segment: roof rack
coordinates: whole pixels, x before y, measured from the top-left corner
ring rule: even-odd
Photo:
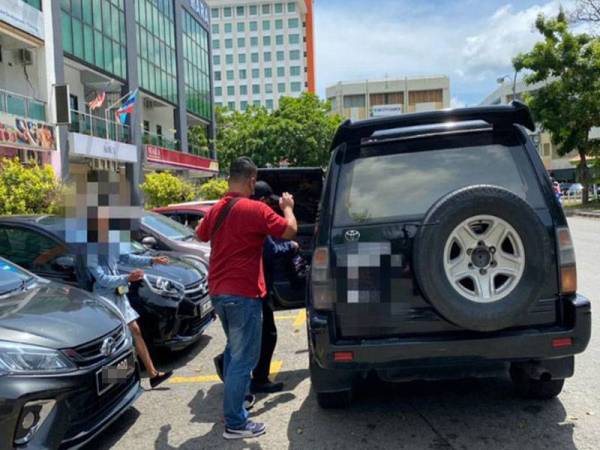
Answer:
[[[344,141],[353,141],[359,144],[362,139],[370,137],[377,131],[425,125],[430,125],[451,122],[461,122],[479,120],[484,121],[494,126],[518,124],[523,126],[530,130],[535,132],[535,124],[528,108],[523,102],[514,101],[509,105],[501,105],[454,109],[400,115],[369,119],[355,122],[347,120],[339,127],[335,135],[331,147],[331,151]]]

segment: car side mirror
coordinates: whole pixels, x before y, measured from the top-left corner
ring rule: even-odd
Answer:
[[[63,271],[67,271],[71,272],[74,271],[75,267],[75,260],[74,256],[70,255],[66,255],[58,257],[54,261],[54,265],[59,269]]]
[[[147,236],[143,238],[141,242],[143,246],[147,248],[147,249],[151,249],[157,246],[157,242],[155,238],[152,236]]]

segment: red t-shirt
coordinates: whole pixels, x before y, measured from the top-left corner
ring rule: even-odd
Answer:
[[[270,207],[263,203],[245,198],[240,199],[231,209],[212,242],[211,238],[213,228],[223,208],[232,198],[241,196],[236,193],[228,193],[224,198],[212,207],[205,217],[197,231],[197,235],[200,240],[206,242],[211,241],[211,250],[208,282],[210,295],[231,295],[252,298],[266,297],[266,287],[264,277],[262,258],[262,253],[265,237],[269,235],[280,239],[287,228],[287,221],[273,211]]]

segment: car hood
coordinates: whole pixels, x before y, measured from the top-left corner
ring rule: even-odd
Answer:
[[[58,349],[74,347],[91,341],[110,332],[123,323],[119,315],[100,298],[80,289],[44,280],[40,280],[37,284],[27,290],[0,300],[0,340],[29,344]]]
[[[200,282],[204,278],[202,274],[190,264],[174,256],[169,256],[171,262],[167,265],[157,265],[141,267],[146,274],[164,278],[180,283],[186,286]],[[124,274],[136,269],[136,267],[132,265],[119,263],[119,271]]]

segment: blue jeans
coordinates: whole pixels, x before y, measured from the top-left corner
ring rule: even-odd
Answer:
[[[226,427],[236,429],[240,429],[245,426],[248,418],[248,413],[243,406],[245,397],[248,392],[251,378],[251,372],[257,364],[260,354],[262,326],[262,309],[261,300],[234,296],[217,296],[210,299],[221,322],[227,338],[227,343],[224,354],[224,412]]]

